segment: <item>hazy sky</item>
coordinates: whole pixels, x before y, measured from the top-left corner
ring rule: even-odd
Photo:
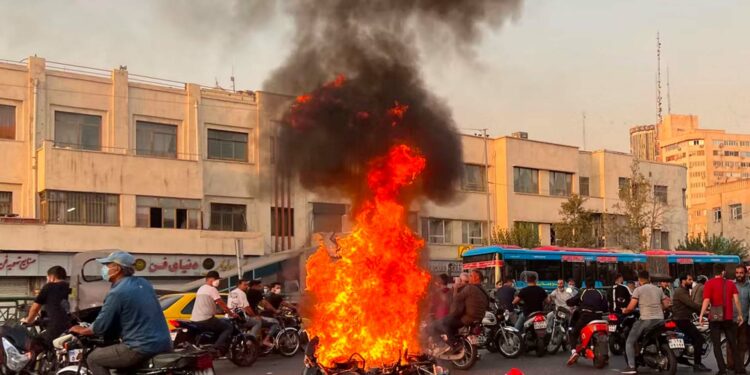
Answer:
[[[587,149],[604,148],[627,151],[629,126],[655,122],[656,32],[661,32],[663,44],[664,108],[667,112],[666,70],[669,66],[672,112],[699,114],[702,126],[750,134],[750,22],[750,0],[635,0],[623,1],[587,0],[527,0],[514,21],[498,30],[487,31],[472,60],[437,52],[422,51],[425,80],[437,95],[449,101],[459,128],[489,128],[493,137],[521,130],[529,132],[530,138],[582,146],[582,112],[586,112]],[[16,60],[36,54],[49,60],[102,68],[126,65],[131,73],[213,85],[215,80],[227,88],[233,66],[238,89],[260,89],[269,72],[283,61],[291,45],[293,23],[272,0],[250,3],[239,0],[206,1],[0,0],[0,59]]]

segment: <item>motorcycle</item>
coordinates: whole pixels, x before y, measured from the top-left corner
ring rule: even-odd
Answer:
[[[678,363],[682,363],[690,366],[694,365],[694,359],[696,354],[700,355],[704,359],[708,357],[712,348],[712,343],[710,337],[710,331],[708,325],[709,324],[699,325],[697,314],[693,314],[693,323],[703,337],[704,343],[701,348],[695,347],[691,339],[688,335],[684,335],[684,350],[680,350],[680,355],[676,354]],[[750,361],[750,357],[748,357],[748,361]]]
[[[50,374],[55,372],[55,363],[54,352],[46,348],[40,336],[40,329],[38,325],[32,325],[20,324],[13,322],[6,322],[0,329],[0,374],[17,374],[34,372],[40,374]],[[35,353],[37,354],[32,362]]]
[[[542,357],[546,353],[548,340],[546,315],[541,310],[530,314],[526,319],[523,325],[522,339],[527,350],[535,350],[537,357]]]
[[[460,350],[456,351],[452,350],[445,335],[440,335],[439,341],[431,335],[427,337],[427,345],[425,352],[431,359],[451,362],[452,367],[461,370],[468,370],[478,361],[479,357],[478,351],[479,349],[479,341],[478,337],[482,334],[482,327],[481,322],[475,322],[474,324],[460,328],[456,337],[460,342],[461,346]],[[422,330],[426,329],[426,323],[422,323]]]
[[[551,322],[548,322],[547,327],[547,337],[549,337],[549,341],[546,348],[547,353],[552,354],[556,354],[561,347],[566,348],[568,347],[568,337],[569,325],[571,313],[569,309],[558,305],[553,312]]]
[[[234,364],[241,367],[247,367],[252,365],[258,357],[260,351],[259,344],[255,338],[248,334],[244,334],[242,326],[245,321],[245,313],[238,309],[236,318],[231,319],[233,329],[227,354],[227,358]],[[202,349],[213,349],[213,344],[216,339],[214,332],[207,332],[194,322],[185,320],[173,320],[169,322],[178,330],[173,343],[175,348],[186,348],[193,346]]]
[[[608,332],[608,322],[604,320],[593,320],[586,325],[580,332],[580,343],[576,347],[576,352],[582,356],[593,361],[594,367],[598,369],[604,368],[608,365],[609,355]],[[572,365],[575,362],[569,362],[568,365]]]
[[[130,374],[157,375],[214,375],[213,360],[210,354],[201,350],[187,349],[181,351],[159,354],[149,359],[142,364],[126,371]],[[56,375],[91,375],[87,362],[87,357],[95,348],[105,346],[104,340],[97,337],[86,337],[66,334],[53,341],[61,366]]]
[[[332,367],[325,367],[317,361],[316,351],[319,341],[317,337],[313,337],[308,344],[305,353],[303,375],[448,375],[448,372],[438,365],[426,355],[410,355],[407,353],[391,366],[366,370],[365,361],[362,357],[355,353],[346,361],[341,363],[337,363]]]
[[[504,309],[502,312],[486,314],[482,322],[484,329],[485,340],[487,341],[487,348],[493,348],[506,358],[518,358],[524,349],[523,341],[521,335],[515,327],[509,324],[510,318],[510,312]],[[480,344],[482,339],[480,335]]]
[[[637,312],[626,315],[611,313],[608,316],[608,332],[610,333],[609,340],[609,350],[615,355],[622,355],[625,350],[625,346],[628,335],[635,321],[637,321],[639,316]]]
[[[637,365],[649,367],[660,372],[663,371],[670,375],[674,375],[677,370],[677,353],[681,353],[685,346],[682,333],[676,332],[676,324],[672,321],[660,321],[659,323],[643,332],[636,342],[636,356],[635,361]],[[625,353],[626,360],[627,362],[627,353]]]
[[[275,350],[283,356],[288,357],[294,356],[300,348],[301,344],[301,319],[294,311],[282,306],[281,313],[278,318],[280,329],[276,332],[271,332],[267,329],[263,329],[263,336],[271,334],[273,346],[269,347],[267,346],[261,349],[260,355],[266,356]]]

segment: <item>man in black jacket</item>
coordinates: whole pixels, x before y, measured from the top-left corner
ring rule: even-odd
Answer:
[[[615,278],[615,284],[613,288],[612,295],[612,311],[618,314],[621,314],[623,309],[629,304],[631,295],[630,289],[624,284],[624,279],[622,274],[617,274]]]
[[[608,310],[608,305],[607,300],[604,294],[595,288],[595,279],[591,276],[586,276],[585,281],[585,289],[571,298],[565,303],[569,306],[579,306],[579,312],[578,317],[571,331],[569,338],[569,343],[575,348],[581,331],[588,323],[594,320],[601,319],[602,314]],[[580,354],[573,348],[573,352],[567,363],[569,367],[576,362]]]
[[[692,276],[683,274],[679,278],[680,287],[675,290],[672,307],[673,319],[681,331],[691,338],[694,347],[697,351],[694,355],[694,372],[710,372],[711,370],[706,367],[701,363],[702,357],[701,351],[704,344],[704,340],[702,335],[695,326],[692,321],[692,313],[700,313],[701,305],[695,302],[691,299],[690,292],[693,282]]]

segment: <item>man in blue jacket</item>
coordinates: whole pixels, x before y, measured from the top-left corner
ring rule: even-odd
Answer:
[[[78,325],[69,330],[73,333],[84,336],[116,337],[121,339],[121,343],[96,349],[89,354],[87,362],[93,375],[110,375],[110,369],[127,369],[139,365],[156,354],[171,351],[171,338],[159,303],[152,285],[145,279],[133,276],[135,259],[131,254],[121,251],[115,251],[105,258],[96,260],[103,265],[101,271],[103,279],[113,283],[105,299],[101,311],[89,329]]]

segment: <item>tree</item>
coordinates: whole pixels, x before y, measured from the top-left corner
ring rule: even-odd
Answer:
[[[694,236],[687,234],[684,241],[680,240],[677,249],[680,250],[707,251],[722,255],[736,255],[743,259],[750,255],[750,248],[741,240],[734,238],[727,238],[719,235],[713,234],[709,236],[704,232]]]
[[[540,242],[538,230],[535,226],[527,223],[517,223],[511,228],[503,228],[497,227],[492,231],[491,238],[491,244],[500,245],[514,245],[526,248],[532,248],[540,246]]]
[[[561,246],[578,247],[595,247],[597,242],[593,233],[594,219],[593,212],[583,207],[587,199],[573,193],[568,200],[562,203],[559,212],[563,222],[554,225],[557,244]]]
[[[616,210],[613,214],[607,215],[606,228],[608,239],[614,239],[616,243],[627,249],[642,251],[648,249],[653,232],[660,229],[667,210],[667,205],[654,195],[651,181],[640,172],[638,160],[634,158],[630,168],[631,174],[626,184],[622,184],[618,193],[619,201],[612,207]]]

